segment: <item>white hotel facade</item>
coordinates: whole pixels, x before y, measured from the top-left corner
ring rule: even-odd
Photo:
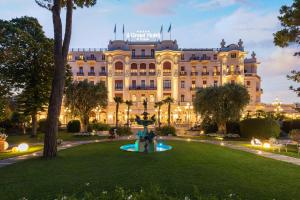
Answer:
[[[114,40],[109,42],[107,49],[72,49],[69,53],[68,58],[68,62],[72,69],[73,77],[74,81],[81,81],[86,79],[91,82],[95,83],[101,81],[105,82],[108,90],[108,104],[107,108],[96,108],[91,118],[111,124],[115,122],[115,104],[112,99],[116,96],[120,96],[125,100],[132,100],[134,103],[130,111],[130,118],[134,118],[135,114],[141,114],[143,109],[142,102],[146,97],[150,105],[148,107],[150,114],[156,114],[157,110],[154,107],[154,102],[162,100],[170,95],[175,101],[172,106],[171,121],[180,124],[191,123],[196,122],[198,117],[193,113],[192,104],[193,99],[198,88],[222,85],[226,83],[238,83],[246,86],[249,92],[251,100],[247,110],[254,110],[260,104],[262,91],[260,76],[256,73],[259,63],[254,52],[248,57],[241,39],[235,44],[226,45],[223,39],[219,48],[179,48],[176,40],[165,40],[152,42],[142,41],[136,41]],[[121,123],[126,123],[126,107],[123,103],[120,108],[119,119]],[[68,109],[63,108],[61,120],[65,122],[68,121]],[[162,106],[162,123],[167,120],[166,106]]]

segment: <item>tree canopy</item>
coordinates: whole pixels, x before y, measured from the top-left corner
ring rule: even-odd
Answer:
[[[226,133],[226,122],[239,120],[242,111],[249,102],[250,98],[247,90],[244,86],[236,84],[227,84],[217,87],[210,87],[204,88],[200,90],[196,93],[196,97],[194,103],[194,108],[196,112],[200,114],[203,119],[209,118],[218,125],[218,129],[220,133]]]
[[[65,102],[65,106],[69,108],[74,116],[78,116],[80,118],[81,124],[81,131],[86,133],[89,121],[89,117],[93,109],[94,109],[98,106],[101,107],[106,107],[107,103],[107,89],[104,83],[100,82],[96,84],[90,83],[87,80],[83,80],[85,81],[71,83],[66,90]]]
[[[277,18],[279,19],[281,23],[282,29],[274,34],[274,44],[280,47],[287,47],[291,45],[295,45],[295,43],[298,47],[300,43],[300,0],[294,0],[294,1],[291,6],[283,5],[280,10],[280,16]],[[287,78],[298,83],[300,83],[300,71],[293,70],[290,75],[287,76]],[[299,97],[300,95],[300,87],[294,88],[296,87],[291,86],[290,89],[296,92]],[[300,52],[295,52],[294,56],[300,56]]]
[[[53,48],[53,40],[46,37],[42,28],[37,19],[30,17],[23,17],[10,20],[11,21],[0,20],[0,74],[3,87],[17,94],[16,100],[18,105],[17,107],[22,114],[26,116],[28,115],[32,116],[32,135],[35,136],[37,127],[36,120],[36,116],[39,111],[44,111],[44,109],[49,100],[52,80],[54,71]]]

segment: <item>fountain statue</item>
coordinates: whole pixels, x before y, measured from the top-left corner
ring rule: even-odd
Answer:
[[[137,139],[135,143],[136,144],[129,144],[121,146],[122,151],[123,150],[130,151],[144,152],[146,153],[158,151],[163,151],[170,150],[172,147],[168,145],[163,144],[160,140],[160,142],[157,141],[155,133],[151,129],[151,131],[148,130],[148,126],[154,124],[156,120],[154,114],[149,120],[148,116],[149,114],[147,111],[147,107],[148,103],[146,98],[143,102],[144,112],[142,113],[143,119],[137,115],[135,121],[136,121],[138,125],[142,125],[143,127],[143,131],[139,130],[136,135]]]

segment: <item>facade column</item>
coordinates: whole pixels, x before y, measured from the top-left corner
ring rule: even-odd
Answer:
[[[163,100],[163,72],[161,62],[159,61],[156,66],[157,66],[157,84],[156,82],[157,86],[157,101],[159,101]]]
[[[130,80],[130,73],[129,58],[127,55],[125,58],[125,71],[124,76],[125,74],[124,81],[124,85],[123,92],[124,90],[123,94],[124,96],[123,95],[124,100],[129,100],[130,98],[129,94],[128,90],[129,92]]]

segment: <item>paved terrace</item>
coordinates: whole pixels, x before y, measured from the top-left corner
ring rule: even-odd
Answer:
[[[264,157],[293,164],[300,166],[300,159],[288,156],[257,150],[242,146],[237,143],[230,141],[224,141],[202,140],[186,138],[172,137],[171,137],[167,136],[169,137],[160,137],[160,139],[167,140],[185,141],[188,142],[196,142],[212,144],[217,145],[221,145],[225,147],[237,150],[243,151],[254,154]],[[63,142],[63,144],[59,146],[58,147],[58,151],[85,144],[116,141],[127,140],[132,140],[132,137],[119,137],[121,138],[113,139],[104,139],[85,141]],[[42,156],[42,151],[32,153],[11,158],[0,160],[0,168],[9,165],[16,163],[20,161],[28,159]]]

